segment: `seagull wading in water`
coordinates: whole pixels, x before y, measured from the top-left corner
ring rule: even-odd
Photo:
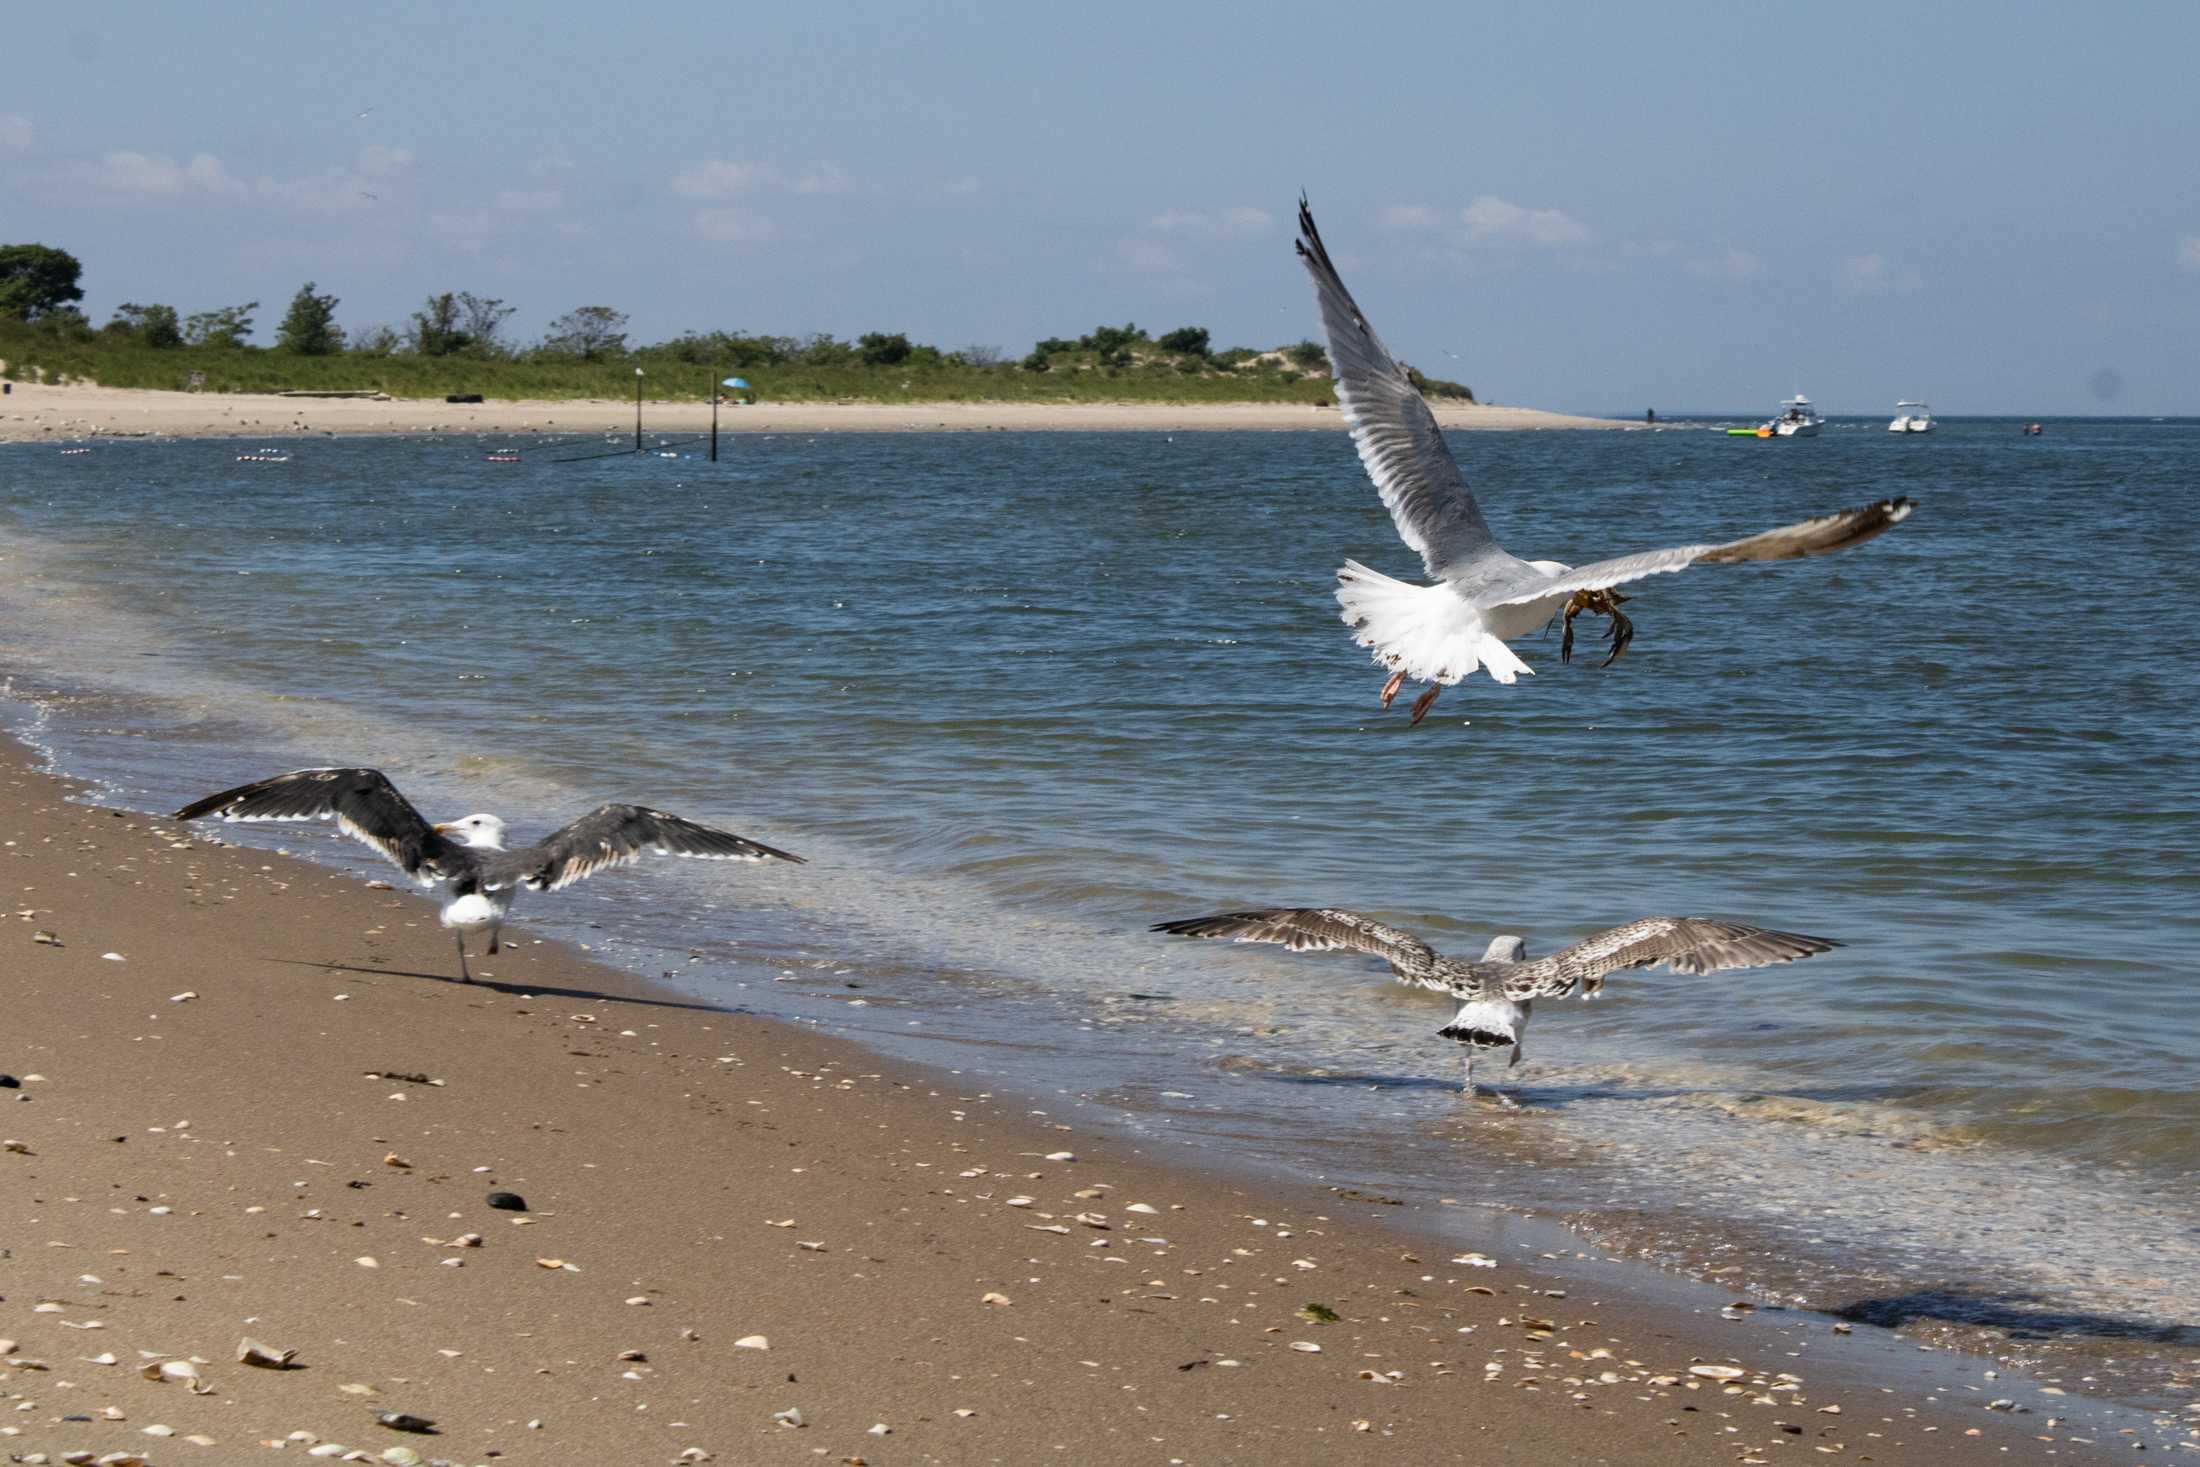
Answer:
[[[1337,573],[1337,600],[1357,642],[1392,672],[1380,695],[1386,709],[1408,678],[1429,684],[1412,705],[1412,724],[1421,721],[1440,691],[1483,667],[1500,684],[1532,671],[1506,644],[1564,616],[1561,661],[1571,661],[1573,619],[1584,610],[1609,617],[1610,666],[1633,640],[1632,623],[1617,609],[1624,598],[1613,587],[1687,566],[1790,559],[1822,554],[1862,543],[1907,518],[1913,505],[1907,498],[1888,499],[1726,543],[1689,545],[1620,556],[1575,568],[1553,560],[1521,560],[1499,546],[1421,393],[1375,335],[1329,258],[1302,196],[1297,253],[1313,281],[1333,366],[1335,391],[1360,457],[1406,546],[1420,553],[1433,586],[1401,582],[1350,559]]]
[[[605,869],[633,862],[646,852],[713,860],[782,860],[801,864],[803,857],[640,805],[606,804],[532,845],[506,850],[504,821],[482,812],[454,821],[430,824],[379,770],[368,768],[313,768],[290,772],[208,796],[175,812],[179,821],[213,814],[232,822],[335,820],[344,833],[373,848],[423,886],[439,887],[442,926],[456,931],[461,982],[471,982],[465,951],[466,933],[487,929],[489,956],[498,953],[500,933],[519,886],[554,891]]]
[[[1579,988],[1584,999],[1596,997],[1607,973],[1664,964],[1671,972],[1698,974],[1783,963],[1823,953],[1841,945],[1833,940],[1706,918],[1650,917],[1605,930],[1541,959],[1529,960],[1522,936],[1494,937],[1480,961],[1441,955],[1413,934],[1350,911],[1312,908],[1266,908],[1156,924],[1154,931],[1193,937],[1280,944],[1295,952],[1350,950],[1382,958],[1400,983],[1446,993],[1460,1006],[1439,1034],[1465,1046],[1464,1095],[1477,1095],[1472,1072],[1477,1053],[1510,1046],[1509,1068],[1517,1063],[1534,999],[1563,997]],[[1491,1091],[1500,1104],[1516,1105],[1507,1095]]]

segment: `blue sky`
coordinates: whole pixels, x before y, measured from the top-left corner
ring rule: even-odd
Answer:
[[[344,324],[399,323],[431,290],[466,289],[512,301],[522,337],[579,303],[617,306],[644,340],[696,327],[791,333],[897,330],[946,346],[1027,347],[1104,322],[1209,326],[1219,344],[1273,345],[1314,333],[1317,320],[1289,246],[1291,206],[1303,186],[1356,293],[1396,353],[1498,401],[1579,410],[1758,409],[1801,387],[1828,410],[1875,413],[1916,395],[1945,412],[2200,412],[2200,6],[1545,6],[1217,4],[577,5],[528,6],[79,5],[12,9],[0,103],[0,241],[58,244],[81,257],[95,320],[126,299],[194,310],[258,298],[262,341],[302,280],[339,294]]]

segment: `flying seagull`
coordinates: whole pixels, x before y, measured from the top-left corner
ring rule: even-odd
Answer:
[[[1841,946],[1837,941],[1707,918],[1648,917],[1600,932],[1542,959],[1529,960],[1522,936],[1496,936],[1479,961],[1441,955],[1413,934],[1350,911],[1312,908],[1267,908],[1156,924],[1152,930],[1191,937],[1280,944],[1295,952],[1350,950],[1381,957],[1399,982],[1448,994],[1460,1007],[1438,1034],[1465,1045],[1464,1095],[1478,1094],[1471,1072],[1479,1050],[1511,1047],[1508,1067],[1518,1064],[1533,999],[1563,997],[1580,987],[1584,999],[1596,996],[1611,971],[1665,965],[1670,972],[1701,974],[1795,961]],[[1512,1098],[1492,1090],[1498,1102],[1512,1107]]]
[[[1584,610],[1609,617],[1610,666],[1633,640],[1632,624],[1620,611],[1619,585],[1692,565],[1791,559],[1839,550],[1872,538],[1910,515],[1911,500],[1895,497],[1726,543],[1695,544],[1626,555],[1575,568],[1552,560],[1521,561],[1498,544],[1424,399],[1376,336],[1336,271],[1302,195],[1297,253],[1313,281],[1333,364],[1336,394],[1363,463],[1406,546],[1419,552],[1434,586],[1403,583],[1349,559],[1337,573],[1337,599],[1356,638],[1391,675],[1381,692],[1386,709],[1408,677],[1429,684],[1412,705],[1412,723],[1421,722],[1442,687],[1456,684],[1480,667],[1505,685],[1530,668],[1505,645],[1563,615],[1562,661],[1571,659],[1573,618]]]
[[[715,860],[782,860],[801,864],[803,857],[644,806],[608,803],[532,845],[507,850],[503,820],[482,812],[449,822],[430,824],[380,771],[370,768],[308,768],[233,788],[187,804],[172,817],[184,821],[214,814],[229,822],[335,820],[344,833],[370,846],[422,885],[440,887],[442,925],[456,931],[461,982],[471,982],[465,954],[465,934],[487,928],[489,956],[499,951],[499,935],[519,886],[553,891],[608,868],[631,863],[645,852]]]

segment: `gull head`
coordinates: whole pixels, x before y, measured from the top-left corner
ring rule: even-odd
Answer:
[[[1504,935],[1492,939],[1485,953],[1483,962],[1519,962],[1526,960],[1526,948],[1524,939],[1516,935]]]
[[[469,847],[500,850],[504,848],[505,824],[500,818],[488,813],[476,813],[455,821],[437,823],[432,827],[436,832]]]

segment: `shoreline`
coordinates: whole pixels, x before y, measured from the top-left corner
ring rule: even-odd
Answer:
[[[34,1410],[10,1416],[9,1451],[120,1448],[151,1421],[233,1444],[302,1432],[376,1450],[398,1442],[360,1403],[437,1418],[455,1460],[671,1460],[689,1446],[738,1460],[1029,1460],[1035,1439],[1082,1454],[1099,1441],[1143,1461],[1326,1461],[1360,1436],[1417,1460],[1701,1462],[1707,1445],[1771,1461],[1808,1444],[1900,1463],[1997,1459],[2047,1431],[2063,1460],[2105,1459],[2114,1429],[2044,1426],[2049,1412],[2135,1414],[1968,1380],[1984,1362],[1778,1308],[1731,1320],[1657,1296],[1644,1277],[1555,1270],[1516,1238],[1483,1242],[1495,1266],[1462,1263],[1422,1206],[1311,1183],[1249,1181],[1150,1159],[1081,1103],[996,1095],[805,1029],[695,1002],[524,935],[469,988],[448,981],[449,944],[423,899],[157,818],[64,801],[82,792],[12,741],[0,746],[0,858],[13,882],[10,1017],[0,1068],[34,1080],[0,1094],[16,1185],[0,1196],[0,1227],[27,1242],[6,1265],[0,1328],[55,1374],[11,1373]],[[93,1350],[201,1355],[216,1394],[201,1398],[86,1359]],[[300,1352],[301,1371],[261,1372],[231,1362],[240,1332]],[[519,1190],[537,1211],[518,1218],[482,1208],[489,1187]],[[67,1426],[57,1416],[113,1402],[128,1421]],[[1983,1409],[1988,1388],[2033,1408],[2030,1417]],[[1732,1384],[1689,1371],[1730,1362],[1745,1372]],[[1336,1309],[1339,1323],[1301,1318],[1310,1300]],[[484,1235],[479,1251],[441,1246],[467,1231]]]
[[[636,417],[632,400],[513,400],[461,405],[418,399],[290,398],[272,394],[219,394],[18,383],[0,402],[0,443],[75,441],[118,436],[254,438],[371,434],[469,433],[632,433]],[[719,416],[721,433],[1064,431],[1343,431],[1343,421],[1334,406],[1267,403],[788,402],[723,408]],[[1640,424],[1513,407],[1472,404],[1431,404],[1442,427],[1467,430],[1628,429]],[[644,401],[643,426],[651,435],[708,433],[712,414],[706,402]]]

